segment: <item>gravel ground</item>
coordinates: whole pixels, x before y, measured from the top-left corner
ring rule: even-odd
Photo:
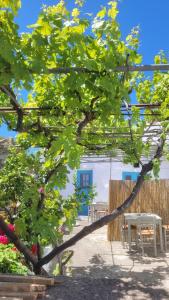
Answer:
[[[130,281],[126,282],[119,279],[110,279],[102,278],[104,279],[84,278],[79,278],[63,277],[60,279],[62,283],[51,288],[48,291],[45,298],[43,300],[100,300],[108,300],[123,299],[128,300],[132,299],[137,300],[146,300],[150,299],[159,300],[165,300],[169,299],[169,295],[161,286],[156,286],[156,288],[148,286],[135,283]]]

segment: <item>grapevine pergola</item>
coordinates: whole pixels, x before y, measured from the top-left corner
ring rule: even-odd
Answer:
[[[18,221],[24,229],[19,236],[10,231],[4,220],[0,216],[0,227],[33,267],[35,274],[42,273],[42,266],[50,261],[53,257],[66,249],[91,232],[112,221],[121,214],[132,204],[147,174],[153,169],[157,175],[159,167],[160,159],[168,147],[168,114],[169,96],[169,64],[163,52],[156,56],[154,65],[141,65],[142,59],[137,50],[139,45],[138,30],[134,28],[124,41],[121,38],[119,26],[116,20],[118,10],[116,1],[111,1],[92,19],[82,16],[79,8],[83,1],[76,1],[77,6],[69,13],[63,0],[54,6],[43,8],[36,23],[30,26],[32,31],[20,34],[15,20],[15,16],[21,4],[20,0],[9,1],[5,0],[0,3],[0,38],[1,42],[0,53],[0,116],[1,124],[6,124],[8,129],[16,132],[15,149],[12,153],[2,171],[0,191],[4,189],[4,198],[6,207],[9,200],[8,194],[21,199],[20,205],[23,209],[19,215]],[[58,195],[54,188],[56,184],[63,189],[67,181],[68,168],[75,169],[79,166],[80,160],[94,159],[104,160],[117,155],[127,163],[139,163],[141,167],[141,172],[131,194],[118,208],[108,215],[88,226],[60,246],[56,245],[47,256],[41,257],[41,243],[45,238],[50,244],[53,240],[48,237],[49,233],[53,234],[53,228],[58,229],[65,219],[70,221],[73,209],[70,214],[71,200],[65,214],[58,207]],[[30,250],[23,241],[31,238],[32,234],[38,246],[38,256],[33,255]],[[132,105],[131,94],[134,90],[136,94],[136,103]],[[145,71],[153,71],[153,75],[150,79],[144,76]],[[29,150],[34,147],[39,150],[33,155],[29,155]],[[50,217],[50,222],[46,221],[50,211],[50,207],[54,213]],[[27,101],[21,98],[26,89]]]
[[[45,106],[47,105],[39,106],[24,106],[20,105],[15,94],[9,86],[1,86],[0,90],[10,98],[11,106],[7,107],[0,107],[0,112],[2,116],[6,114],[16,114],[18,119],[17,123],[17,127],[11,129],[18,131],[25,131],[22,127],[24,116],[30,116],[31,112],[35,112],[38,118],[39,118],[49,112],[51,116],[52,114],[56,115],[60,113],[57,106]],[[110,73],[115,72],[124,73],[124,77],[128,72],[134,72],[139,71],[143,72],[148,71],[169,71],[169,64],[158,64],[156,65],[139,65],[131,66],[127,65],[125,66],[117,67],[113,70],[98,72],[79,67],[67,68],[62,68],[52,69],[48,70],[49,74],[65,74],[73,72],[78,73],[94,73],[98,76],[102,76],[109,72]],[[125,117],[132,118],[132,108],[137,108],[139,111],[139,117],[149,116],[154,122],[158,120],[158,115],[160,118],[161,114],[157,109],[161,107],[161,103],[138,103],[134,104],[128,103],[130,104],[121,104],[121,116]],[[115,128],[117,131],[112,131],[112,128],[106,128],[106,132],[104,132],[103,135],[112,139],[125,138],[130,136],[131,132],[128,131],[120,132]],[[153,125],[153,121],[151,125],[151,130],[146,131],[143,135],[138,135],[138,133],[132,133],[134,137],[141,138],[146,138],[156,136],[162,132],[155,127],[158,125]],[[53,132],[62,131],[63,128],[62,125],[60,127],[50,126],[46,126],[44,129]],[[91,137],[97,136],[97,133],[93,132],[88,133]],[[119,114],[113,113],[112,112],[113,117]],[[37,126],[38,122],[35,122],[34,126]],[[156,128],[153,131],[153,126]],[[130,127],[127,128],[130,129]]]

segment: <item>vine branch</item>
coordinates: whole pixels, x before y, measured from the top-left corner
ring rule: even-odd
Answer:
[[[16,98],[16,96],[13,91],[10,87],[11,86],[6,86],[4,85],[0,87],[0,90],[10,98],[10,102],[14,109],[16,110],[18,118],[17,121],[16,129],[14,130],[18,131],[22,131],[22,126],[24,113]]]
[[[81,231],[71,238],[59,246],[55,246],[51,252],[45,256],[37,263],[37,268],[41,267],[52,259],[61,252],[68,248],[68,247],[72,246],[77,242],[89,234],[103,226],[111,222],[124,212],[128,207],[130,207],[137,195],[141,187],[144,180],[145,175],[152,170],[153,166],[153,163],[154,159],[158,159],[162,156],[163,152],[163,149],[165,140],[161,138],[161,141],[152,160],[142,166],[142,169],[139,175],[135,185],[131,193],[127,199],[118,207],[111,213],[94,222],[90,225],[84,227]]]

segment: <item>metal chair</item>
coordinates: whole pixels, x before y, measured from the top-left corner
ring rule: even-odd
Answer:
[[[93,207],[94,206],[90,205],[88,207],[88,224],[90,221],[90,219],[92,223],[93,221]]]
[[[100,202],[96,203],[96,204],[94,208],[94,212],[95,220],[97,220],[104,216],[108,214],[108,204],[104,202]]]
[[[138,226],[138,231],[139,241],[141,244],[142,254],[144,257],[144,246],[146,245],[150,245],[150,242],[154,244],[154,255],[157,256],[157,245],[156,228],[156,223],[154,218],[152,216],[152,219],[146,220],[148,219],[144,218],[140,220],[140,224]]]
[[[165,250],[167,251],[167,244],[169,241],[169,225],[163,225],[162,227],[164,239]]]
[[[126,243],[128,243],[128,225],[124,223],[124,224],[121,225],[121,239],[123,248],[125,248]],[[137,239],[136,226],[132,225],[131,228],[131,236],[132,242],[136,242],[137,245]]]
[[[105,202],[96,202],[98,203],[94,203],[89,206],[88,211],[88,221],[91,220],[91,222],[95,221],[101,218],[101,217],[106,215],[107,213],[108,215],[108,204]]]

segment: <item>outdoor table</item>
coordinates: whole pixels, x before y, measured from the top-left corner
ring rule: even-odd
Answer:
[[[162,221],[161,217],[155,214],[149,213],[125,213],[124,215],[125,221],[128,226],[128,236],[129,252],[131,249],[131,226],[133,225],[137,226],[142,223],[144,223],[145,218],[148,222],[149,219],[151,221],[153,217],[155,224],[159,226],[160,240],[160,246],[162,253],[163,251],[163,246],[162,229]]]

